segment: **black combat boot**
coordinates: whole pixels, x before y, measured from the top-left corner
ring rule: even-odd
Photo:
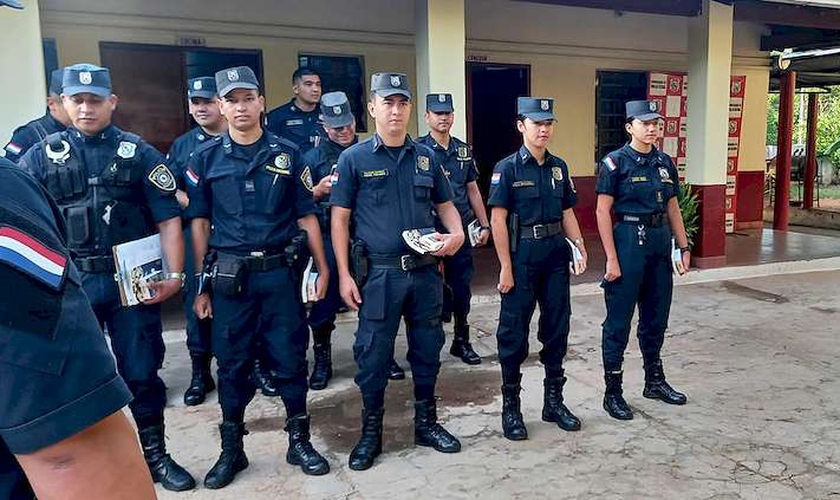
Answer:
[[[159,483],[166,489],[172,491],[184,491],[193,489],[196,484],[194,478],[182,467],[173,460],[166,452],[163,424],[139,430],[139,436],[144,456],[154,482]]]
[[[643,392],[643,397],[651,399],[657,399],[669,404],[678,405],[684,405],[687,401],[686,395],[675,390],[666,382],[661,360],[658,360],[645,366],[645,386]]]
[[[383,407],[375,410],[368,410],[364,409],[362,412],[362,429],[361,436],[359,441],[352,451],[349,458],[349,465],[350,469],[360,471],[369,469],[373,464],[376,457],[382,453],[382,432],[384,411]]]
[[[564,376],[554,378],[548,378],[544,379],[544,404],[542,414],[542,420],[548,422],[555,422],[559,428],[568,431],[576,431],[581,429],[581,422],[563,403],[563,388],[567,380]]]
[[[331,360],[331,345],[329,339],[329,333],[328,331],[324,342],[321,335],[314,335],[315,341],[313,345],[314,365],[309,380],[309,387],[313,390],[322,390],[326,388],[333,374]]]
[[[198,405],[204,402],[208,393],[214,391],[216,386],[210,370],[210,358],[202,356],[192,357],[192,376],[190,385],[185,392],[184,397],[184,401],[185,405],[190,406]]]
[[[613,418],[621,420],[633,420],[633,414],[631,409],[623,397],[622,381],[623,379],[623,371],[614,371],[612,372],[605,372],[604,376],[606,387],[603,405],[604,408]]]
[[[254,382],[260,390],[264,396],[271,397],[279,396],[280,393],[273,376],[268,368],[262,365],[262,364],[258,359],[254,359],[254,369],[253,376]]]
[[[388,364],[387,372],[388,374],[388,379],[393,380],[402,380],[406,378],[405,370],[400,366],[392,357]]]
[[[459,358],[465,363],[469,365],[477,365],[482,362],[481,358],[473,349],[469,341],[469,326],[464,318],[459,315],[455,317],[454,336],[450,350],[450,354]]]
[[[415,416],[414,420],[415,428],[415,444],[421,446],[432,447],[436,450],[443,453],[458,453],[461,449],[461,445],[458,439],[449,433],[444,427],[437,423],[436,404],[434,400],[415,401]]]
[[[504,384],[502,387],[503,405],[502,412],[502,425],[504,436],[510,440],[527,440],[528,436],[521,411],[521,404],[520,395],[521,387],[519,383],[514,384]]]
[[[323,475],[328,473],[330,469],[328,462],[314,449],[310,442],[310,417],[304,414],[287,419],[285,429],[289,435],[289,447],[286,456],[286,461],[291,465],[298,465],[305,474],[310,475]]]
[[[219,425],[222,451],[220,457],[204,478],[204,487],[211,489],[219,489],[225,487],[233,481],[238,473],[247,468],[249,464],[243,448],[243,436],[248,434],[243,423],[225,421]]]

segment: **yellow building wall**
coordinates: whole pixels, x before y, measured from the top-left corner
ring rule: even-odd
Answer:
[[[372,72],[389,70],[407,73],[416,94],[413,0],[376,0],[303,2],[262,0],[234,5],[220,0],[165,2],[155,0],[105,3],[92,0],[42,0],[42,35],[56,39],[61,65],[85,61],[99,62],[99,41],[126,42],[172,45],[182,36],[202,36],[208,47],[262,49],[266,92],[269,109],[290,99],[290,73],[296,68],[298,52],[364,56],[367,86]],[[556,112],[560,118],[550,149],[567,160],[574,176],[594,175],[595,121],[595,76],[597,70],[688,71],[688,20],[680,17],[627,13],[497,0],[466,0],[467,56],[492,62],[530,65],[532,94],[554,98]],[[747,93],[744,111],[740,170],[760,170],[764,168],[766,105],[770,60],[758,48],[763,26],[736,22],[733,45],[733,74],[747,74]],[[409,131],[416,135],[417,127],[413,121]],[[198,11],[203,19],[194,19]],[[227,17],[238,22],[224,22]]]

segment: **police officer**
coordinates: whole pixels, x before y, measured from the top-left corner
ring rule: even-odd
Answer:
[[[460,452],[460,442],[437,422],[434,391],[440,365],[439,354],[444,341],[441,319],[443,285],[435,256],[453,255],[463,243],[464,237],[459,216],[452,200],[452,193],[442,169],[433,160],[433,151],[406,136],[411,109],[411,97],[406,76],[398,73],[373,74],[368,109],[375,121],[376,135],[347,149],[339,158],[338,168],[332,179],[332,236],[336,257],[342,298],[350,307],[359,311],[359,323],[354,346],[354,355],[359,369],[355,380],[361,391],[363,402],[361,439],[350,454],[349,465],[352,470],[368,470],[381,452],[384,393],[387,383],[387,365],[393,354],[395,338],[401,318],[405,319],[409,349],[408,358],[412,366],[415,401],[415,443],[446,453]],[[448,234],[435,233],[443,246],[433,255],[413,255],[401,237],[402,230],[434,226],[433,208],[437,210]],[[351,217],[355,234],[353,254],[355,276],[350,273],[350,229]]]
[[[631,420],[634,414],[623,397],[623,357],[628,341],[632,318],[637,305],[639,310],[638,335],[645,371],[644,397],[679,405],[687,403],[686,396],[672,388],[665,379],[660,355],[669,316],[673,285],[671,255],[671,238],[675,238],[682,257],[680,264],[687,271],[690,260],[690,251],[677,198],[680,189],[678,173],[669,156],[657,150],[654,144],[658,137],[661,115],[656,112],[655,104],[647,101],[631,101],[626,104],[626,130],[631,139],[625,146],[607,155],[600,164],[596,186],[597,198],[596,214],[599,232],[607,259],[603,284],[607,313],[602,332],[602,346],[606,388],[603,406],[614,419]],[[615,212],[617,223],[614,227],[610,210]]]
[[[502,299],[497,337],[503,384],[502,388],[503,400],[502,424],[505,437],[512,440],[527,440],[527,430],[524,424],[520,406],[521,374],[520,367],[528,355],[529,326],[536,304],[540,307],[538,338],[542,344],[540,359],[545,369],[542,420],[555,423],[563,430],[575,431],[580,429],[580,420],[563,404],[563,390],[566,380],[562,363],[567,351],[571,312],[570,299],[570,249],[565,238],[571,239],[586,259],[586,252],[573,208],[578,200],[566,162],[549,152],[547,148],[554,131],[553,99],[521,97],[517,101],[518,117],[516,125],[523,138],[523,146],[515,153],[501,160],[495,167],[492,175],[489,204],[492,208],[491,223],[496,250],[501,266],[498,286]]]
[[[155,498],[155,493],[132,428],[121,409],[131,400],[131,393],[123,380],[119,377],[95,316],[81,287],[79,274],[69,257],[60,210],[37,181],[7,160],[0,158],[0,283],[0,315],[4,319],[0,325],[0,409],[0,498],[15,500],[42,498],[84,499],[93,498]]]
[[[226,122],[220,111],[214,77],[199,77],[187,81],[188,111],[197,124],[195,128],[180,136],[174,141],[167,156],[168,165],[175,175],[178,186],[176,196],[182,209],[186,209],[189,203],[185,190],[185,180],[184,176],[189,158],[198,145],[222,133],[226,127]],[[192,370],[191,381],[184,395],[184,402],[188,407],[203,403],[207,393],[215,390],[215,383],[210,372],[212,353],[210,342],[210,320],[199,321],[193,310],[195,291],[195,280],[186,280],[183,292],[183,307],[186,319],[187,348],[190,354]],[[193,260],[190,229],[188,223],[184,222],[185,258],[185,276],[194,276],[196,269]]]
[[[83,287],[100,322],[107,325],[119,372],[126,381],[135,399],[129,406],[137,425],[146,460],[154,480],[167,489],[178,491],[193,489],[194,479],[166,453],[163,414],[166,401],[166,388],[158,373],[162,365],[164,350],[159,303],[177,293],[183,282],[183,241],[179,207],[175,197],[176,182],[162,155],[136,135],[120,130],[110,123],[118,98],[112,94],[109,69],[89,64],[77,64],[64,69],[62,98],[73,125],[67,131],[51,135],[28,151],[19,163],[42,183],[56,200],[67,220],[69,248],[81,273]],[[156,228],[160,233],[161,245],[169,271],[164,280],[153,285],[154,298],[141,305],[123,308],[114,278],[113,246],[154,234]]]
[[[222,111],[228,122],[228,131],[200,146],[193,154],[186,174],[196,262],[203,262],[213,280],[199,284],[195,307],[198,318],[213,317],[212,342],[218,365],[219,397],[223,419],[220,427],[222,452],[217,462],[205,477],[204,486],[215,489],[228,485],[249,464],[243,449],[244,411],[256,392],[251,378],[253,341],[260,337],[276,369],[276,377],[286,410],[286,430],[289,434],[288,463],[300,466],[304,473],[312,475],[327,474],[330,465],[310,444],[310,418],[306,411],[307,377],[306,356],[308,337],[304,308],[298,291],[299,277],[296,267],[301,249],[294,246],[300,227],[304,230],[319,273],[317,288],[322,299],[330,279],[313,200],[311,170],[303,167],[297,146],[261,128],[264,99],[253,71],[247,67],[234,67],[215,73]]]
[[[312,69],[304,67],[293,71],[292,81],[294,96],[289,102],[274,109],[267,116],[267,129],[274,134],[285,138],[299,146],[301,155],[318,146],[325,134],[320,121],[320,115],[319,104],[322,92],[322,84],[320,76]]]
[[[472,156],[471,148],[464,142],[450,135],[450,131],[454,121],[454,109],[451,93],[434,93],[426,95],[426,107],[425,120],[431,132],[417,141],[431,148],[435,154],[435,162],[442,166],[452,188],[454,196],[454,202],[465,228],[477,218],[481,228],[477,242],[478,246],[485,245],[491,233],[483,201],[476,181],[478,173],[476,164]],[[467,319],[470,308],[471,291],[470,286],[474,271],[471,246],[467,241],[453,257],[444,259],[444,281],[452,292],[444,294],[443,318],[454,316],[454,337],[449,353],[459,358],[466,364],[475,365],[481,363],[481,359],[473,349],[469,341],[469,327]]]
[[[314,366],[309,379],[309,387],[314,390],[325,389],[332,376],[331,353],[331,333],[335,327],[336,314],[342,305],[338,284],[338,274],[335,267],[335,259],[330,237],[329,205],[331,186],[331,179],[337,165],[339,155],[348,147],[359,141],[356,132],[356,121],[350,109],[349,101],[343,92],[331,92],[323,95],[320,106],[323,117],[323,126],[328,138],[306,154],[303,159],[304,165],[310,169],[314,184],[313,198],[318,207],[318,216],[328,263],[330,267],[330,281],[325,298],[313,304],[308,317],[313,339]]]
[[[70,119],[62,104],[61,98],[63,69],[56,69],[51,74],[47,100],[47,112],[41,117],[17,128],[13,133],[10,142],[4,147],[6,158],[14,162],[18,161],[29,148],[46,138],[50,134],[63,131],[70,125]]]

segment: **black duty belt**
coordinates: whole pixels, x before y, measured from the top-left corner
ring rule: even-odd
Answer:
[[[372,267],[382,267],[400,269],[403,271],[409,271],[436,264],[438,263],[438,259],[431,255],[415,255],[411,254],[401,255],[387,255],[371,254],[369,257],[369,262]]]
[[[114,273],[116,268],[114,262],[113,257],[107,256],[103,256],[101,257],[83,257],[74,259],[74,263],[81,272],[92,273]]]
[[[621,214],[617,215],[619,222],[623,223],[641,225],[652,227],[660,227],[666,224],[668,220],[666,213],[658,213],[656,214],[633,215],[631,214]]]
[[[253,251],[246,255],[226,254],[232,256],[237,259],[241,260],[248,271],[257,272],[264,272],[288,265],[288,261],[285,254],[281,253],[264,251]]]
[[[520,229],[520,238],[523,239],[537,239],[536,240],[548,238],[562,233],[562,222],[557,222],[545,224],[540,224],[529,226],[523,225]]]

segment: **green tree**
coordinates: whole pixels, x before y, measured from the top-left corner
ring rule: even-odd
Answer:
[[[823,152],[834,143],[840,139],[840,87],[832,87],[828,93],[820,94],[819,101],[817,147],[818,152]],[[776,145],[778,133],[778,118],[779,94],[769,94],[767,101],[767,124],[766,139],[768,145]],[[794,108],[794,131],[799,131],[803,137],[807,118],[800,115],[800,110],[803,106],[807,106],[807,94],[796,94]],[[840,168],[840,150],[831,155],[835,168]],[[797,133],[793,137],[796,142]]]

